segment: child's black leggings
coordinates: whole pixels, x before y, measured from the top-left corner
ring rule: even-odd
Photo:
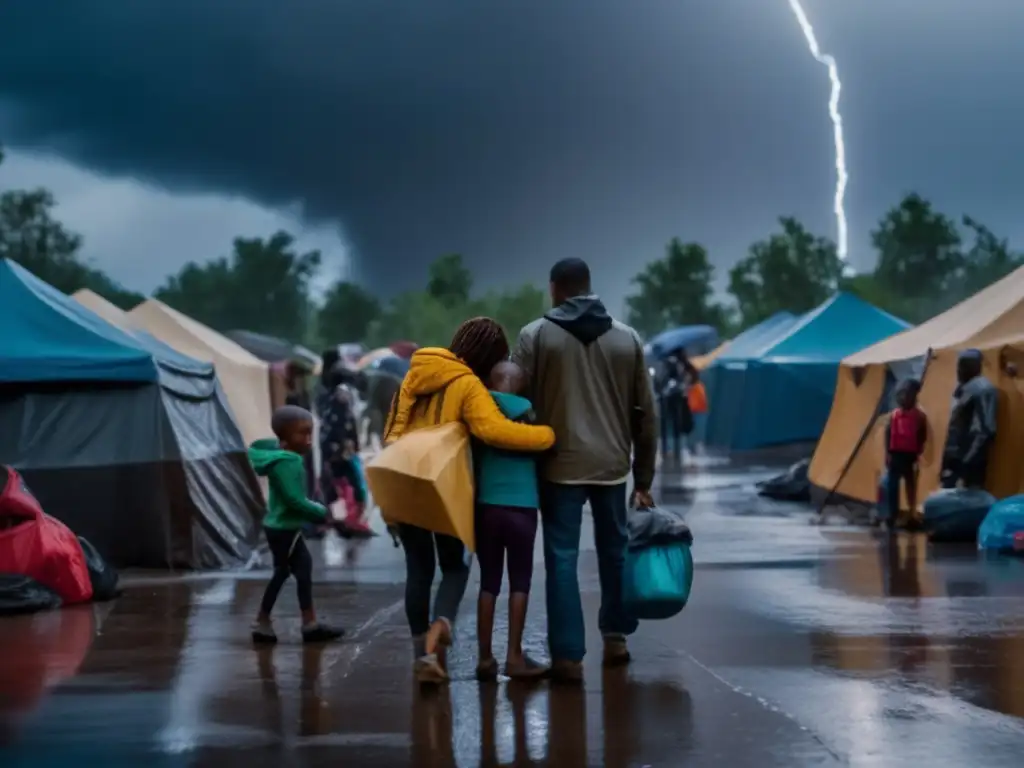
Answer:
[[[297,584],[298,601],[301,610],[306,611],[313,609],[312,590],[312,558],[303,538],[301,531],[295,531],[266,528],[264,530],[273,560],[274,572],[262,598],[261,609],[265,615],[270,615],[282,587],[290,575],[295,577]]]

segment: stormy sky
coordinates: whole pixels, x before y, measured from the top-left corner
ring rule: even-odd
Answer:
[[[812,59],[785,0],[103,0],[0,1],[0,138],[10,157],[0,170],[0,187],[47,185],[62,200],[61,216],[86,236],[86,255],[131,287],[149,291],[184,261],[222,255],[235,234],[265,234],[285,226],[328,255],[333,273],[348,273],[386,292],[421,285],[429,260],[445,252],[462,251],[486,286],[531,279],[543,284],[550,263],[567,255],[590,260],[599,289],[619,307],[630,277],[674,235],[706,243],[721,274],[783,214],[796,215],[820,233],[835,236],[831,207],[834,172],[826,71]],[[1020,213],[1024,196],[1024,106],[1022,98],[1024,3],[1014,0],[804,0],[823,47],[839,61],[850,180],[847,199],[852,264],[870,267],[869,232],[881,213],[907,191],[918,190],[951,214],[969,212],[1012,241],[1024,242]]]

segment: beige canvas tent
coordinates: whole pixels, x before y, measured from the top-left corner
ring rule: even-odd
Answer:
[[[155,299],[149,299],[136,307],[127,314],[132,325],[149,333],[179,352],[199,360],[213,363],[233,414],[247,443],[269,435],[271,414],[274,406],[271,400],[269,365],[215,331]]]
[[[1000,390],[997,440],[992,453],[986,486],[997,498],[1024,492],[1024,381],[1007,373],[1007,362],[1014,362],[1024,374],[1024,267],[925,323],[891,337],[846,358],[841,365],[830,416],[811,463],[808,475],[815,488],[867,503],[875,502],[879,480],[884,468],[884,417],[894,381],[911,374],[921,377],[923,387],[918,401],[928,416],[930,433],[919,476],[918,499],[923,499],[938,487],[952,395],[956,385],[956,361],[959,351],[973,347],[983,351],[984,373]]]

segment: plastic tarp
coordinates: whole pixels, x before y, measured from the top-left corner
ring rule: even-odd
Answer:
[[[375,504],[380,507],[383,519],[389,524],[406,523],[459,538],[471,552],[475,551],[474,508],[474,488],[469,437],[465,426],[458,422],[410,431],[380,452],[366,467],[366,478]]]
[[[46,515],[17,472],[9,467],[1,467],[0,473],[3,486],[0,492],[0,573],[15,574],[28,577],[56,593],[64,605],[73,605],[90,601],[92,594],[92,587],[84,554],[76,536],[63,523]]]
[[[785,473],[758,484],[758,494],[764,497],[782,501],[810,501],[810,485],[808,477],[809,458],[795,463]]]
[[[308,371],[313,371],[320,368],[320,356],[300,345],[293,344],[285,339],[245,330],[238,329],[226,332],[225,336],[238,344],[243,348],[267,363],[292,362],[299,364]]]
[[[247,444],[269,435],[272,409],[269,366],[233,341],[155,299],[149,299],[127,313],[132,325],[147,332],[181,353],[198,360],[213,363],[231,410]]]
[[[838,293],[814,310],[798,318],[780,317],[763,330],[743,340],[735,339],[703,374],[711,407],[708,418],[707,441],[710,446],[732,450],[746,450],[818,440],[827,421],[835,389],[840,361],[853,351],[906,328],[907,324],[850,294]]]
[[[979,528],[996,500],[991,494],[981,489],[955,488],[940,490],[929,496],[924,505],[923,527],[930,540],[938,542],[977,542]]]
[[[152,356],[130,335],[115,327],[8,259],[0,260],[0,313],[4,330],[0,344],[0,382],[9,383],[66,381],[151,382],[156,380],[157,372]]]
[[[980,549],[1003,554],[1024,555],[1024,495],[1016,495],[1000,501],[993,505],[980,526],[978,534],[978,544]]]

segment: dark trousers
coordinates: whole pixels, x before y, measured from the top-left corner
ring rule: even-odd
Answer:
[[[905,485],[908,490],[916,487],[917,478],[916,465],[918,458],[917,454],[905,452],[891,452],[889,456],[888,477],[888,498],[889,514],[894,521],[899,517],[901,496],[900,495],[901,483]]]
[[[629,635],[636,631],[639,622],[624,609],[622,590],[625,553],[628,538],[626,484],[608,485],[571,485],[546,482],[542,484],[541,511],[544,544],[549,647],[553,660],[581,661],[585,654],[585,628],[578,574],[578,563],[584,505],[589,501],[593,518],[601,597],[598,621],[600,631],[605,635]]]
[[[507,554],[509,584],[510,592],[525,594],[530,592],[533,569],[533,558],[538,522],[538,510],[517,507],[481,504],[476,511],[476,532],[477,552],[481,576],[481,591],[495,596],[500,594],[505,560]]]
[[[411,634],[415,637],[426,633],[431,623],[430,606],[431,591],[436,567],[440,566],[441,580],[434,602],[433,619],[445,618],[453,625],[467,586],[470,570],[463,544],[456,538],[407,524],[400,524],[399,535],[404,551],[407,571],[405,597],[405,609]]]
[[[299,605],[301,610],[306,611],[313,609],[312,590],[312,558],[303,538],[301,531],[266,528],[264,530],[273,560],[273,574],[262,599],[261,610],[266,615],[270,614],[275,604],[281,589],[289,576],[295,576]]]

